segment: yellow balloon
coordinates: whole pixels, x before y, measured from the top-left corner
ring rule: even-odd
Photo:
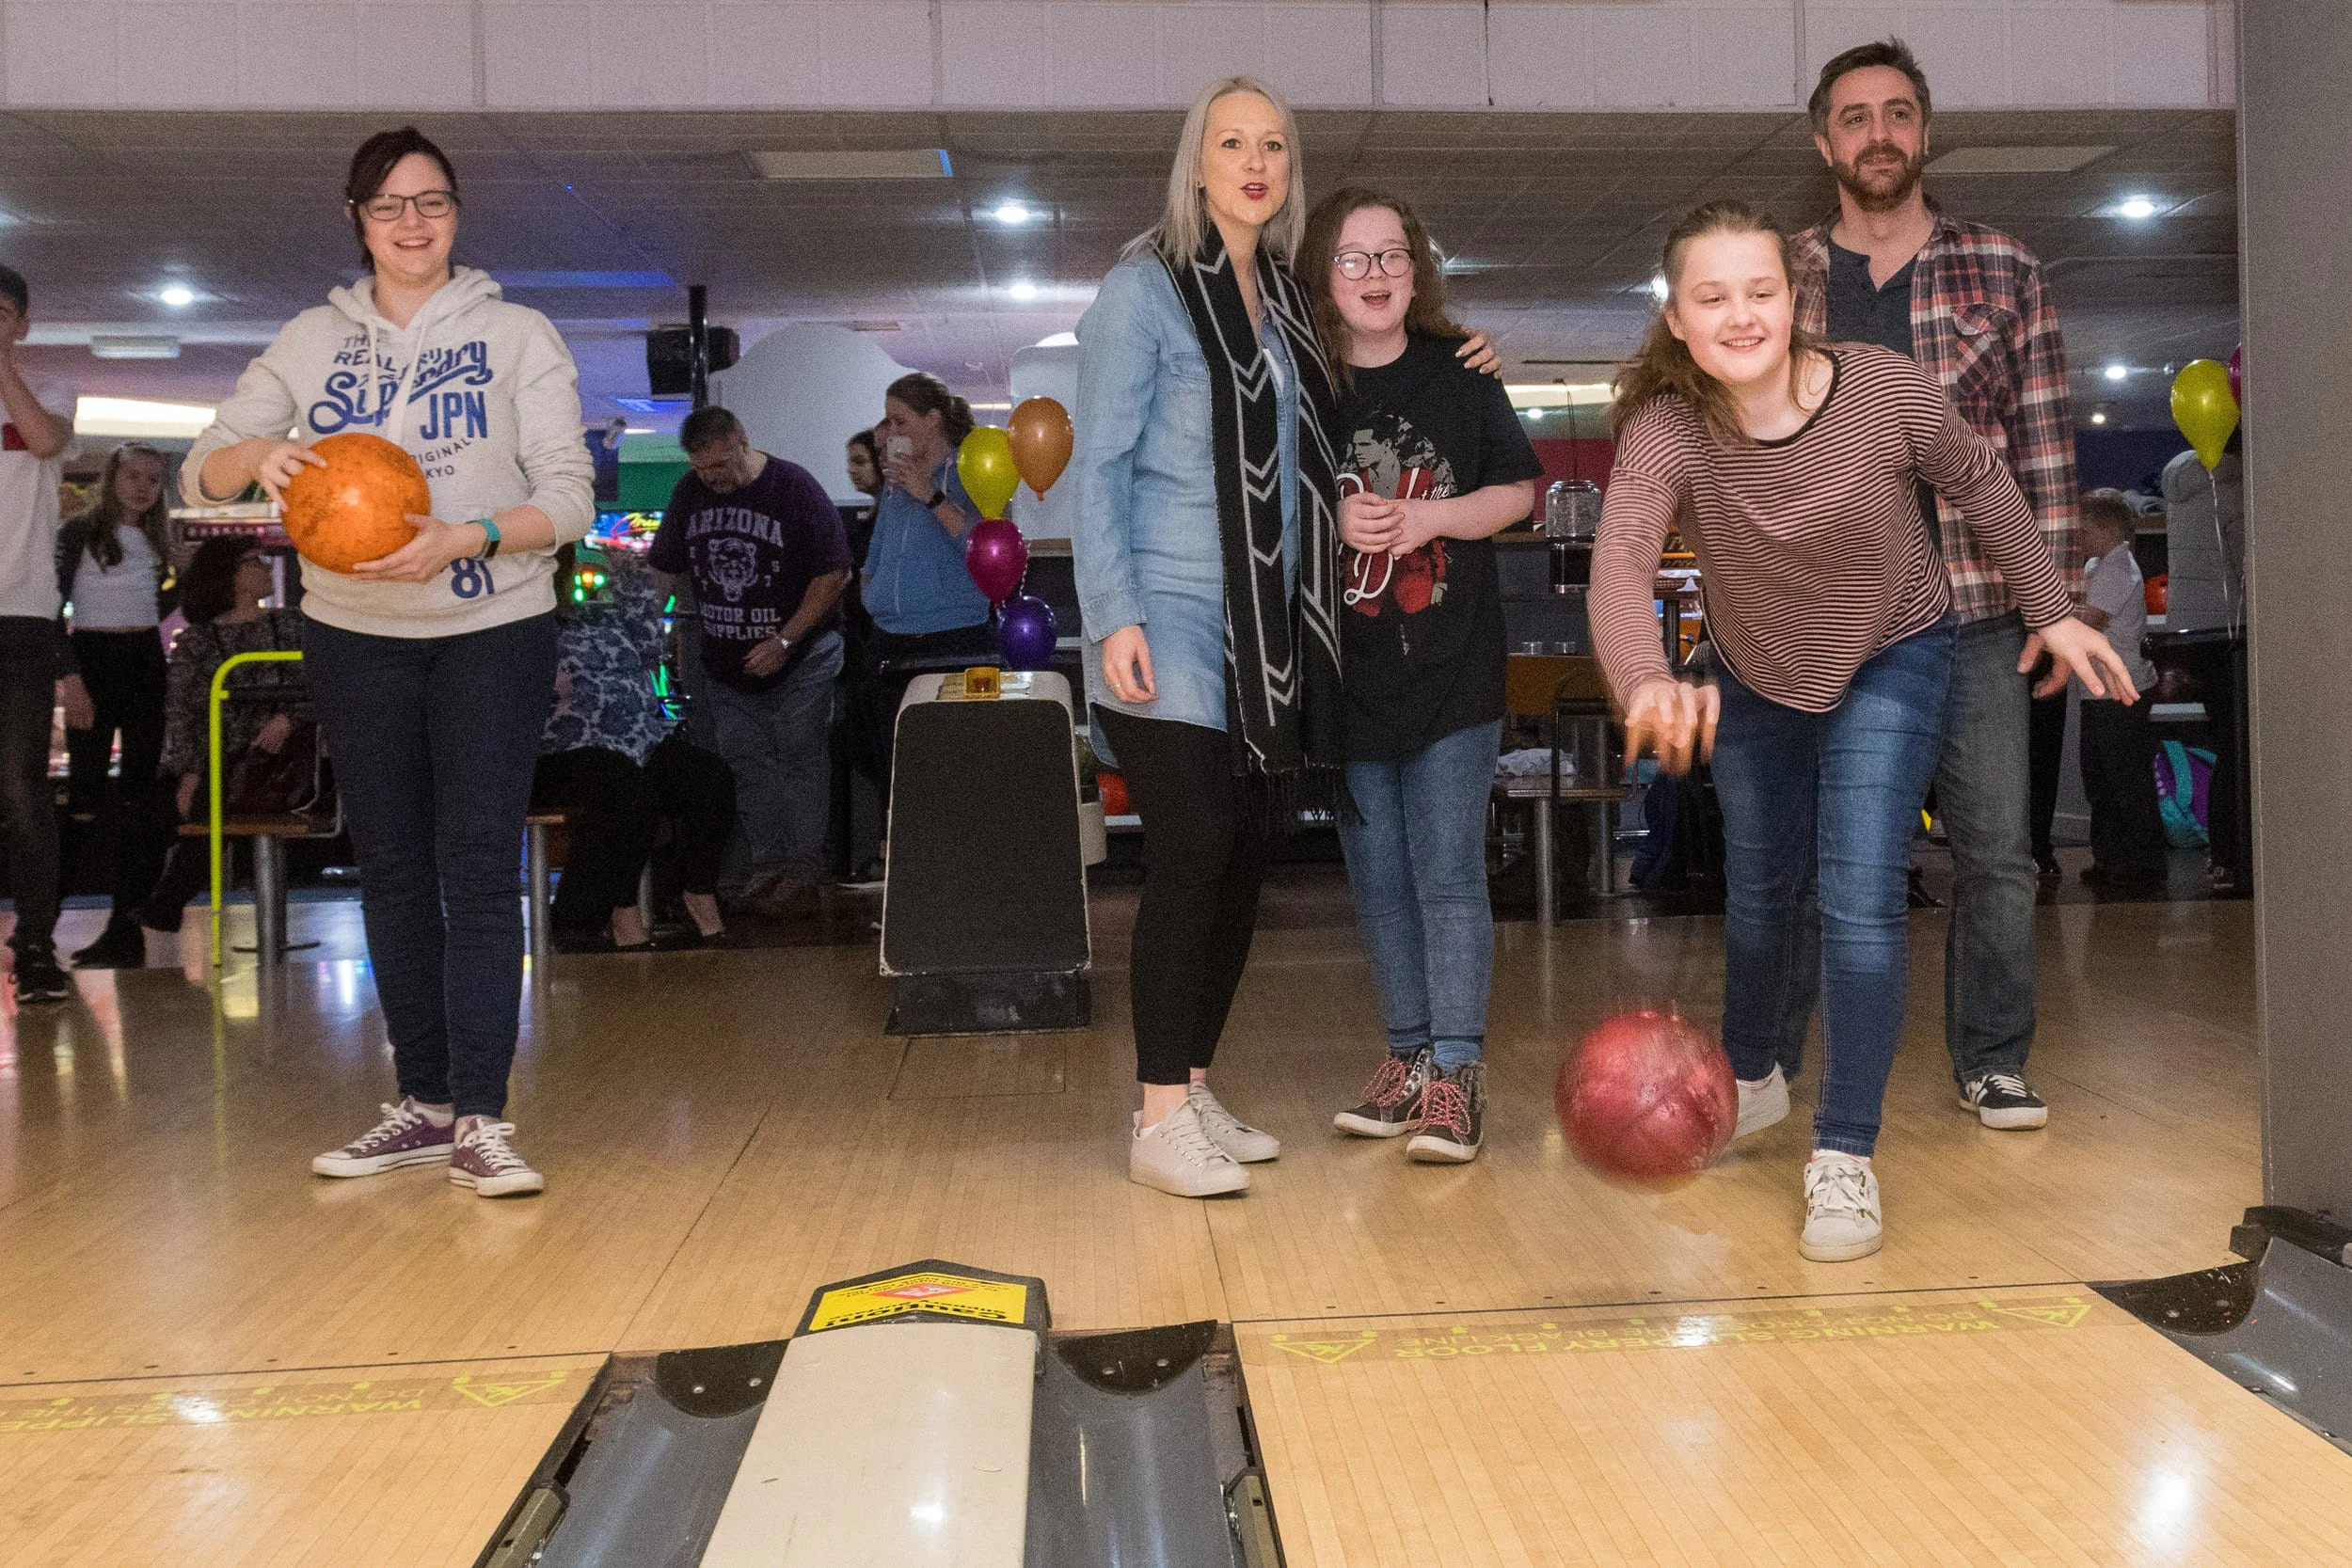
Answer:
[[[971,431],[960,447],[957,459],[958,472],[967,494],[988,518],[1001,518],[1022,481],[1007,431],[996,426],[977,426]]]
[[[2171,390],[2171,411],[2177,426],[2190,441],[2204,467],[2211,470],[2217,467],[2240,420],[2240,407],[2230,388],[2228,368],[2219,361],[2201,358],[2186,364],[2177,375]]]

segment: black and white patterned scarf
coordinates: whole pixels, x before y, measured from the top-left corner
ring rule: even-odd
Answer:
[[[1337,404],[1307,296],[1286,267],[1258,247],[1254,268],[1263,315],[1283,337],[1298,379],[1296,501],[1300,541],[1295,596],[1287,590],[1284,562],[1279,383],[1250,321],[1229,254],[1213,225],[1200,252],[1189,260],[1160,254],[1207,360],[1223,575],[1228,722],[1238,772],[1257,771],[1279,779],[1310,768],[1339,797],[1338,771],[1343,765],[1336,465],[1332,425]]]

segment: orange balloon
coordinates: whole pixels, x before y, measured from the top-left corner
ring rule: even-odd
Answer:
[[[357,564],[389,556],[408,543],[418,531],[406,519],[408,514],[429,515],[432,509],[429,486],[415,458],[394,443],[371,434],[351,432],[323,437],[310,448],[326,461],[325,467],[304,467],[283,489],[283,527],[303,559],[330,571],[348,574]]]
[[[1022,477],[1041,497],[1058,480],[1072,454],[1074,437],[1072,423],[1064,407],[1054,398],[1039,396],[1025,400],[1011,412],[1009,432],[1015,461]]]

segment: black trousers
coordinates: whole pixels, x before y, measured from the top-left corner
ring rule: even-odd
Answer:
[[[681,892],[715,895],[720,865],[735,819],[735,782],[723,759],[674,735],[658,746],[642,768],[625,754],[601,748],[583,748],[540,756],[535,768],[532,804],[534,811],[562,811],[567,818],[567,853],[551,911],[558,927],[583,930],[601,927],[615,909],[634,904],[640,875],[652,854],[659,828],[665,819],[674,825],[675,871]]]
[[[2080,704],[2080,766],[2090,807],[2093,863],[2103,873],[2126,876],[2160,874],[2167,866],[2167,848],[2153,770],[2154,744],[2150,725],[2153,694],[2131,704],[2087,698]]]
[[[2248,807],[2249,756],[2243,633],[2233,641],[2217,632],[2209,638],[2185,637],[2172,645],[2171,657],[2189,672],[2193,695],[2207,710],[2211,743],[2217,754],[2208,806],[2209,856],[2214,868],[2229,877],[2240,894],[2251,890],[2251,836]]]
[[[69,808],[77,815],[94,815],[104,809],[107,776],[117,730],[121,733],[120,792],[125,803],[143,799],[157,773],[164,740],[167,664],[159,635],[151,628],[117,631],[74,631],[71,638],[74,657],[96,713],[91,729],[67,731]]]
[[[553,904],[553,920],[559,927],[580,929],[603,926],[615,908],[635,904],[638,877],[650,857],[659,822],[644,772],[631,758],[615,751],[590,747],[540,755],[535,765],[531,803],[533,812],[563,812],[566,819],[566,848]]]
[[[6,816],[8,889],[17,915],[9,944],[18,952],[51,950],[59,905],[59,839],[48,768],[57,663],[56,623],[42,617],[0,616],[0,809]]]
[[[2053,854],[2052,827],[2061,773],[2068,698],[2062,689],[2057,696],[2032,700],[2029,723],[2029,777],[2032,849],[2038,861],[2045,860]]]
[[[1263,779],[1235,774],[1230,740],[1223,731],[1175,721],[1141,719],[1096,707],[1095,721],[1111,744],[1143,829],[1144,879],[1131,943],[1131,1000],[1138,1080],[1149,1085],[1182,1085],[1192,1069],[1210,1067],[1249,953],[1259,901],[1267,810]]]

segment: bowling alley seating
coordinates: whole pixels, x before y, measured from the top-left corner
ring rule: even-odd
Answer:
[[[1538,923],[1549,926],[1557,920],[1555,834],[1557,810],[1564,804],[1581,809],[1586,817],[1588,892],[1602,896],[1613,891],[1612,805],[1630,797],[1598,659],[1589,656],[1514,653],[1506,660],[1506,725],[1516,728],[1532,724],[1550,755],[1550,768],[1543,774],[1495,779],[1491,797],[1499,806],[1531,813]]]

